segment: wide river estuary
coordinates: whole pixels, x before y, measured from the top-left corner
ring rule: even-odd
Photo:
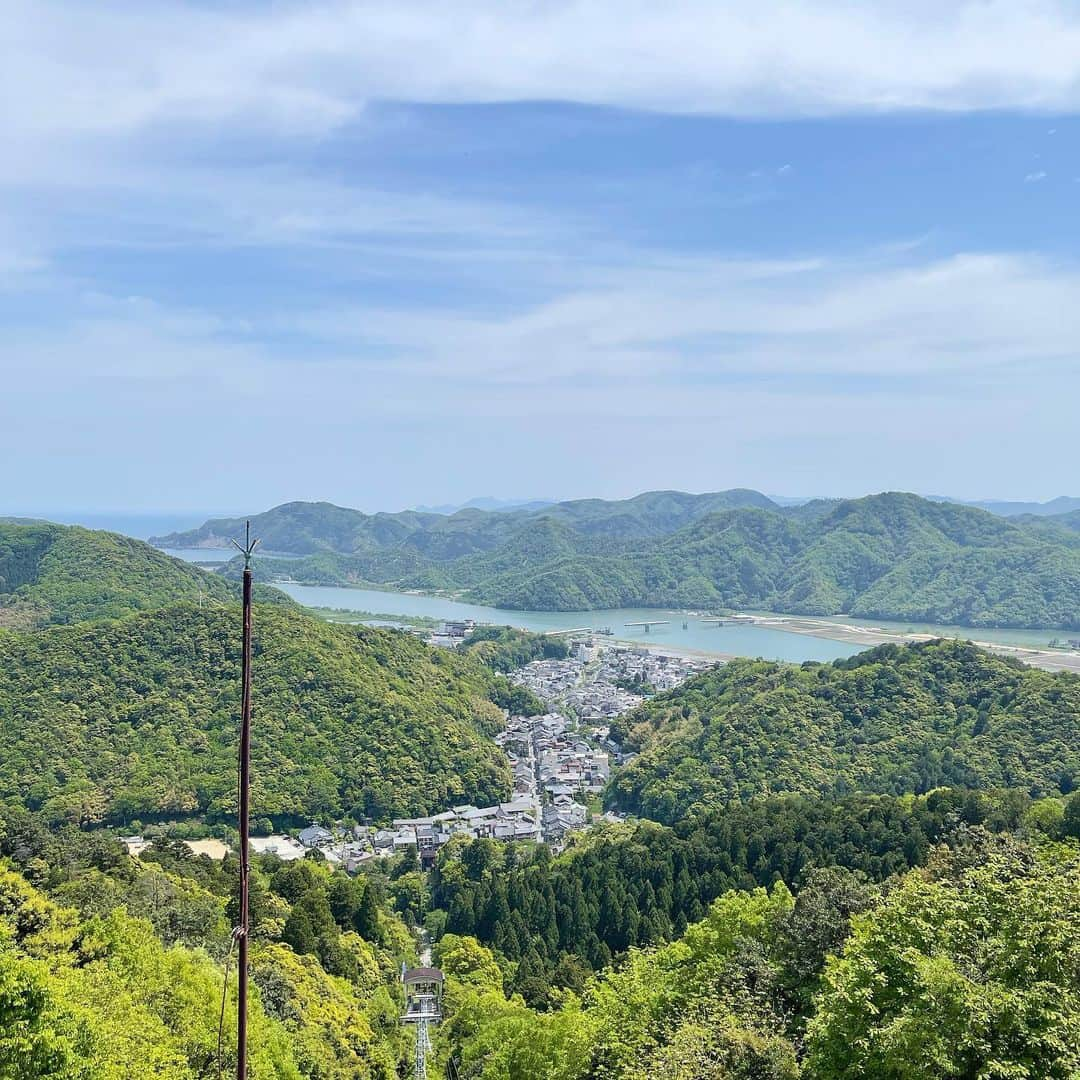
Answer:
[[[567,612],[506,610],[436,596],[359,588],[277,583],[277,587],[305,606],[391,617],[424,617],[514,626],[538,632],[581,628],[610,629],[616,639],[707,654],[752,657],[793,662],[809,660],[826,661],[849,656],[872,646],[873,641],[862,644],[822,637],[775,625],[737,624],[716,625],[705,621],[705,617],[658,609],[629,608]],[[1055,632],[1046,630],[996,630],[857,619],[843,616],[819,621],[841,623],[850,627],[876,627],[895,633],[912,632],[1044,648]],[[223,552],[210,549],[165,549],[165,553],[186,561],[203,563],[223,560]],[[649,629],[626,625],[649,623]]]

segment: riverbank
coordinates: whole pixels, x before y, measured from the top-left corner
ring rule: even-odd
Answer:
[[[868,648],[891,643],[901,644],[932,640],[943,635],[930,632],[909,632],[893,630],[879,626],[871,626],[794,616],[761,616],[754,624],[765,626],[782,626],[787,632],[820,637]],[[979,630],[971,627],[969,641],[990,652],[1018,659],[1030,665],[1051,671],[1067,671],[1080,674],[1080,651],[1069,649],[1050,649],[979,638]]]
[[[835,660],[884,643],[907,643],[941,637],[969,639],[989,651],[1051,671],[1080,672],[1080,650],[1048,648],[1046,643],[1063,632],[1050,629],[1003,630],[880,621],[840,617],[815,617],[766,612],[749,613],[748,619],[718,625],[701,612],[633,608],[582,612],[518,611],[475,605],[447,596],[382,588],[306,585],[282,581],[277,586],[304,606],[317,609],[332,621],[396,621],[427,627],[444,620],[468,620],[494,625],[510,625],[540,633],[588,627],[596,631],[610,628],[614,639],[673,655],[724,660],[739,657],[755,657],[792,662]],[[185,557],[190,552],[170,552]]]
[[[717,625],[701,612],[625,609],[584,612],[517,611],[487,607],[421,593],[282,583],[278,586],[306,607],[337,608],[341,619],[345,612],[382,612],[384,619],[470,620],[491,625],[512,625],[539,633],[562,632],[575,628],[611,629],[608,639],[670,655],[723,661],[742,656],[799,663],[810,659],[824,662],[847,657],[881,644],[917,642],[941,637],[969,639],[992,653],[1012,657],[1044,670],[1080,672],[1080,651],[1051,649],[1035,643],[1041,639],[1048,641],[1057,632],[1050,630],[999,631],[923,624],[888,625],[840,618],[761,613]]]

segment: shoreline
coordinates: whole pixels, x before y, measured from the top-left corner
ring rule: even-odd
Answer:
[[[929,629],[905,631],[871,624],[866,625],[837,621],[832,617],[792,615],[772,612],[747,612],[746,625],[840,642],[863,650],[886,644],[909,644],[943,637],[966,640],[993,654],[1017,659],[1029,665],[1053,672],[1062,671],[1080,674],[1080,651],[1072,649],[1055,649],[1021,642],[989,641],[978,637],[980,629],[1007,634],[1011,628],[942,627],[943,632],[937,633]],[[506,613],[508,626],[519,609],[496,608],[464,601],[460,592],[409,590],[397,589],[383,585],[350,583],[331,586],[309,583],[314,587],[327,587],[415,597],[423,597],[489,608],[491,612]],[[744,654],[701,649],[673,644],[646,642],[613,636],[612,641],[674,656],[715,659],[723,663]],[[703,612],[667,608],[650,609],[693,619],[701,616]],[[1051,635],[1064,632],[1055,628],[1016,628],[1018,634],[1044,633]],[[279,579],[277,583],[304,586],[303,582]],[[591,611],[581,613],[595,615],[601,612]],[[489,625],[504,625],[498,621],[492,621]]]
[[[941,637],[932,633],[892,631],[883,627],[859,626],[854,624],[826,622],[810,617],[786,616],[765,616],[755,620],[755,625],[770,626],[774,628],[873,648],[882,644],[908,644],[931,640]],[[979,628],[972,628],[973,636],[962,638],[989,652],[1021,660],[1030,665],[1050,671],[1065,671],[1080,674],[1080,651],[1065,649],[1053,649],[1010,643],[981,640],[974,636]]]

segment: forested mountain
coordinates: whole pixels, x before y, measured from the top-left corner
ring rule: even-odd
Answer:
[[[1080,509],[1063,514],[1054,516],[1046,520],[1074,531],[1080,532]]]
[[[628,606],[659,606],[763,609],[810,615],[837,614],[978,626],[1080,628],[1080,535],[1055,518],[1007,519],[976,509],[895,492],[844,501],[820,500],[800,507],[779,507],[755,492],[735,491],[701,496],[659,491],[621,502],[586,500],[525,512],[489,513],[466,511],[447,517],[411,513],[369,516],[316,504],[289,504],[253,520],[269,545],[314,553],[300,559],[264,560],[257,567],[262,580],[284,575],[314,583],[367,583],[462,592],[470,599],[506,608],[580,610]],[[164,539],[176,544],[216,544],[239,528],[238,522],[209,522],[201,530]]]
[[[619,719],[611,730],[627,750],[640,750],[639,756],[615,777],[607,795],[612,805],[664,822],[676,822],[691,810],[783,792],[836,793],[863,791],[899,794],[925,792],[942,785],[971,788],[1017,787],[1035,793],[1063,793],[1080,786],[1080,676],[1036,670],[956,641],[937,641],[907,646],[888,645],[829,664],[785,665],[739,659],[704,673]]]
[[[979,500],[962,503],[981,508],[1002,516],[1032,515],[1037,516],[1058,516],[1080,510],[1080,497],[1060,496],[1045,502],[1033,502],[990,500]]]
[[[516,965],[509,985],[532,1005],[545,1005],[558,987],[581,990],[590,971],[601,971],[632,947],[669,942],[704,915],[711,902],[728,891],[784,882],[798,890],[819,870],[838,867],[877,882],[924,863],[933,846],[971,825],[1002,832],[1061,820],[1067,803],[1051,797],[1035,803],[1022,791],[982,792],[940,789],[926,796],[851,795],[839,798],[773,797],[698,813],[669,827],[649,822],[610,826],[580,838],[554,859],[545,849],[512,848],[486,840],[450,844],[441,851],[432,880],[432,901],[443,916],[435,925],[449,933],[473,936]]]
[[[0,634],[0,799],[40,811],[48,821],[86,824],[197,815],[219,821],[235,813],[236,718],[239,706],[239,611],[236,607],[204,609],[189,603],[106,623],[52,628],[32,634]],[[487,737],[501,722],[501,713],[489,700],[496,678],[473,660],[430,649],[405,634],[325,624],[295,611],[260,604],[255,622],[254,759],[253,815],[281,822],[351,814],[376,817],[439,810],[461,801],[492,802],[510,790],[505,760]]]
[[[912,871],[880,889],[857,874],[833,869],[813,875],[794,893],[783,884],[725,893],[675,942],[657,949],[633,950],[627,960],[544,1011],[532,1011],[518,998],[506,999],[504,974],[490,952],[472,939],[448,935],[438,950],[439,961],[452,977],[447,997],[449,1020],[440,1033],[441,1057],[454,1062],[447,1074],[474,1080],[834,1080],[966,1080],[976,1077],[1072,1078],[1080,1067],[1080,938],[1074,928],[1080,913],[1080,848],[976,835],[955,849],[937,851],[926,869]]]
[[[1025,515],[1018,516],[1014,520],[1039,530],[1040,529],[1047,535],[1061,535],[1056,533],[1057,528],[1080,533],[1080,509],[1058,514],[1045,516]]]
[[[621,539],[665,535],[712,511],[741,507],[775,508],[775,504],[763,494],[745,489],[697,495],[673,491],[648,492],[625,500],[588,499],[496,511],[466,508],[449,515],[417,511],[368,514],[327,503],[292,502],[251,517],[252,527],[267,550],[302,555],[330,552],[349,556],[399,544],[437,559],[449,559],[474,551],[489,550],[530,522],[545,516],[571,525],[582,535],[614,536]],[[213,519],[197,529],[153,538],[151,542],[164,547],[229,547],[229,538],[240,534],[247,519]]]
[[[89,619],[106,619],[202,596],[211,602],[237,599],[237,589],[216,575],[164,555],[146,543],[116,534],[41,522],[14,522],[0,522],[0,626],[30,627],[53,623],[71,623]]]

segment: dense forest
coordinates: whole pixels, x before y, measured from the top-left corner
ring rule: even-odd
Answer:
[[[658,491],[620,502],[586,500],[521,511],[493,512],[466,510],[449,516],[415,513],[365,515],[324,504],[288,504],[255,518],[273,546],[300,558],[262,560],[258,571],[267,580],[280,573],[317,584],[368,583],[460,592],[472,600],[515,609],[585,610],[629,606],[659,606],[763,609],[810,615],[835,614],[977,626],[1080,628],[1080,539],[1068,515],[1005,518],[981,509],[894,492],[851,500],[820,500],[798,507],[781,507],[755,492],[736,491],[697,496]],[[197,530],[160,539],[161,543],[218,545],[238,527],[236,521],[212,521]]]
[[[0,1076],[14,1080],[121,1080],[152,1076],[160,1080],[203,1080],[236,1072],[235,1024],[225,1023],[219,1040],[220,1008],[235,1016],[235,977],[222,1000],[224,970],[235,916],[236,858],[217,863],[162,837],[137,861],[113,838],[71,830],[46,831],[31,817],[10,811],[0,821],[0,915]],[[376,876],[352,879],[311,860],[286,865],[270,856],[255,859],[252,875],[251,975],[254,999],[249,1018],[249,1071],[254,1080],[393,1080],[407,1061],[411,1048],[397,1021],[403,1001],[397,977],[400,959],[414,959],[412,937],[386,903],[386,882]]]
[[[40,522],[20,523],[0,520],[0,627],[26,628],[55,623],[71,623],[92,619],[109,619],[187,599],[224,602],[239,598],[235,586],[195,566],[164,555],[146,543],[117,534]]]
[[[726,892],[673,944],[630,952],[625,960],[544,1011],[532,1010],[516,995],[507,1000],[504,972],[491,952],[474,939],[446,935],[437,955],[452,977],[440,1049],[454,1076],[467,1080],[656,1080],[970,1080],[976,1076],[1072,1080],[1080,1062],[1080,846],[975,831],[964,843],[934,851],[927,864],[878,886],[857,873],[836,868],[816,872],[794,893],[784,884]]]
[[[1065,794],[1080,786],[1080,678],[1066,673],[1051,674],[991,655],[965,642],[939,641],[907,646],[886,645],[831,664],[805,663],[801,667],[740,659],[710,670],[618,719],[612,730],[625,749],[641,753],[615,777],[607,795],[610,804],[669,824],[693,810],[780,792],[925,792],[942,785],[972,788],[1017,787],[1035,794]]]
[[[484,840],[450,845],[441,852],[432,877],[432,901],[438,912],[428,921],[434,932],[473,936],[494,950],[509,973],[507,986],[538,1007],[557,999],[557,988],[581,989],[590,973],[603,970],[630,948],[670,941],[703,916],[712,901],[729,891],[784,883],[799,889],[820,869],[837,867],[875,883],[924,863],[935,844],[963,839],[968,828],[1062,835],[1066,814],[1080,822],[1080,796],[1034,801],[1021,791],[981,792],[942,789],[924,797],[855,795],[839,799],[814,799],[801,796],[775,797],[703,813],[669,828],[648,822],[607,827],[580,839],[554,859],[545,849],[515,848]]]
[[[216,822],[235,814],[235,745],[239,687],[239,608],[203,608],[188,603],[113,621],[0,636],[0,800],[40,811],[49,822],[126,823],[197,815]],[[465,800],[485,804],[508,794],[509,768],[489,737],[503,719],[492,699],[503,682],[474,660],[427,647],[407,634],[326,624],[295,611],[261,604],[255,623],[255,710],[253,814],[280,824],[346,816],[379,818],[437,810]]]

